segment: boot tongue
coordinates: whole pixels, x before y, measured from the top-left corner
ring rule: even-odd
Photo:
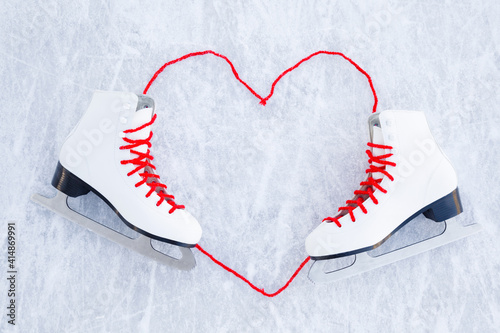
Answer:
[[[131,119],[130,126],[131,130],[142,126],[150,121],[151,121],[154,112],[154,108],[144,108],[136,111]],[[136,140],[142,140],[147,139],[150,134],[151,130],[151,125],[145,127],[138,131],[130,133],[127,135],[129,139]],[[143,144],[133,149],[143,153],[146,153],[148,149],[147,145]]]
[[[372,131],[372,142],[373,144],[384,145],[384,141],[382,129],[381,128],[377,126],[373,126]],[[385,149],[377,148],[372,148],[372,152],[374,156],[380,156],[386,154]],[[378,167],[382,167],[384,165],[375,162],[372,164]]]
[[[137,110],[129,119],[128,123],[130,131],[138,128],[142,128],[139,130],[127,133],[128,139],[135,140],[145,140],[151,135],[151,125],[145,126],[146,124],[150,123],[154,115],[154,102],[152,99],[143,97],[138,100]],[[143,143],[131,149],[139,153],[147,153],[149,148],[147,143]],[[152,166],[146,166],[139,170],[138,171],[139,175],[145,172],[151,174],[155,174],[154,167],[150,164]],[[150,176],[146,181],[149,183],[156,182],[156,178]],[[131,152],[130,153],[130,158],[136,158],[140,156]],[[144,162],[152,163],[150,159],[144,160],[140,159]],[[157,192],[161,191],[161,188],[157,187],[156,190]],[[134,164],[131,168],[135,168],[138,164]]]

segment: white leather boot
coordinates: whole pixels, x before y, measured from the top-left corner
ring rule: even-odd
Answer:
[[[400,228],[421,213],[438,223],[461,213],[462,209],[457,184],[457,177],[452,165],[436,143],[430,132],[424,113],[416,111],[399,111],[391,110],[373,114],[369,119],[371,138],[368,152],[370,167],[366,170],[367,176],[360,189],[354,192],[354,198],[347,201],[345,206],[339,208],[339,214],[334,217],[328,217],[308,236],[305,243],[307,252],[312,259],[319,260],[345,256],[375,249]]]
[[[184,206],[177,204],[173,195],[167,194],[165,185],[161,183],[152,163],[153,157],[150,152],[152,135],[151,126],[156,118],[153,99],[145,96],[138,96],[132,93],[96,91],[87,111],[65,141],[60,152],[59,161],[52,183],[58,190],[71,197],[76,197],[92,191],[108,203],[131,228],[149,237],[181,246],[188,247],[195,246],[200,239],[202,231],[200,226],[194,217],[184,210]]]

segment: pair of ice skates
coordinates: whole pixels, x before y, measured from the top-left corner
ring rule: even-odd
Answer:
[[[58,190],[55,198],[48,198],[35,194],[33,200],[102,236],[160,262],[184,270],[194,267],[195,261],[190,248],[195,246],[201,238],[202,230],[195,218],[176,202],[156,173],[151,152],[152,126],[156,118],[154,101],[147,96],[130,93],[100,91],[95,93],[88,109],[62,146],[52,184]],[[450,223],[441,235],[378,257],[371,257],[365,252],[377,247],[408,222],[420,214],[437,222],[442,222],[462,212],[455,171],[432,137],[423,113],[414,111],[384,111],[372,115],[369,119],[371,140],[368,144],[369,167],[366,171],[367,177],[361,186],[339,211],[338,216],[326,218],[306,239],[306,249],[310,257],[315,260],[309,275],[314,282],[329,281],[376,268],[462,238],[480,229],[478,224],[463,228],[458,222]],[[66,198],[84,195],[93,191],[114,210],[126,225],[139,232],[140,236],[134,239],[125,236],[70,209]],[[355,264],[341,270],[326,272],[324,268],[327,259],[358,254]],[[151,238],[179,246],[183,257],[175,258],[153,249]]]

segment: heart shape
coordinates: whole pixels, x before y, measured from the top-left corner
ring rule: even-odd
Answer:
[[[229,64],[236,79],[256,97],[260,100],[260,104],[265,105],[274,93],[276,84],[287,74],[298,67],[303,63],[318,55],[323,54],[340,56],[350,63],[367,78],[374,97],[374,103],[372,113],[376,112],[378,100],[373,84],[372,80],[368,73],[365,71],[351,59],[339,52],[325,51],[318,51],[304,58],[297,63],[280,74],[273,82],[269,93],[267,96],[263,97],[256,93],[254,89],[239,77],[239,75],[231,61],[225,56],[210,50],[205,51],[190,53],[166,63],[157,70],[144,89],[143,94],[147,94],[151,86],[157,78],[165,69],[165,68],[174,64],[192,57],[210,54],[223,59]]]
[[[273,81],[269,94],[263,97],[256,92],[251,86],[241,79],[232,62],[227,57],[210,50],[205,51],[190,53],[166,63],[158,69],[148,83],[143,92],[146,95],[151,86],[158,77],[167,67],[192,57],[210,54],[222,59],[226,61],[229,65],[235,78],[253,95],[259,100],[261,105],[266,105],[267,101],[273,96],[276,86],[282,78],[305,62],[316,56],[321,54],[339,56],[346,60],[351,64],[367,78],[374,97],[374,103],[372,112],[376,112],[378,101],[371,77],[358,65],[352,60],[340,52],[322,51],[318,51],[301,60],[293,66],[284,71]],[[237,272],[215,258],[198,244],[196,248],[211,259],[211,260],[224,269],[247,283],[252,288],[263,295],[269,297],[273,297],[279,294],[288,287],[288,286],[310,259],[309,257],[305,259],[295,271],[286,284],[274,293],[266,293],[263,288],[258,288],[246,278]]]

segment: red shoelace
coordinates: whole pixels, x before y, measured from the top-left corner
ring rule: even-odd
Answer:
[[[177,209],[184,209],[186,206],[176,204],[174,196],[166,193],[167,186],[160,182],[160,176],[156,174],[148,172],[147,168],[154,170],[157,168],[150,162],[155,158],[150,154],[151,142],[150,143],[153,133],[151,130],[149,136],[145,139],[138,139],[134,140],[123,136],[123,140],[129,144],[120,147],[121,150],[129,149],[131,153],[132,153],[138,156],[129,160],[122,160],[121,165],[132,164],[137,167],[127,174],[128,177],[142,169],[144,170],[138,174],[143,178],[140,182],[136,183],[135,188],[145,184],[151,188],[146,195],[147,198],[155,191],[159,197],[159,199],[156,205],[159,206],[165,201],[173,207],[169,211],[170,215]],[[143,129],[153,124],[157,116],[155,113],[150,122],[134,129],[125,130],[124,133],[133,133]],[[146,144],[148,148],[146,154],[133,149]]]
[[[274,81],[271,86],[271,90],[267,96],[263,97],[251,88],[245,81],[241,79],[235,67],[227,57],[211,50],[190,53],[166,63],[156,71],[144,89],[143,94],[147,94],[151,86],[162,72],[168,67],[192,57],[211,55],[222,59],[228,63],[235,78],[245,87],[250,91],[250,93],[260,100],[260,105],[266,105],[267,101],[271,98],[278,82],[286,75],[297,68],[305,62],[319,55],[324,55],[339,56],[346,60],[365,76],[368,81],[370,88],[374,98],[374,103],[371,112],[376,113],[378,102],[378,98],[370,75],[351,59],[340,52],[322,51],[318,51],[309,55],[301,60],[293,66],[282,72]],[[266,292],[263,288],[259,288],[243,276],[228,266],[216,259],[214,256],[197,244],[196,247],[198,249],[211,260],[222,268],[248,284],[251,288],[267,297],[275,297],[285,290],[309,261],[311,257],[306,257],[284,285],[275,292],[271,293]]]
[[[365,171],[367,174],[371,174],[366,181],[361,182],[360,186],[366,188],[354,191],[355,199],[347,200],[346,202],[346,206],[341,207],[337,210],[341,213],[335,217],[328,217],[322,220],[333,222],[340,228],[342,226],[339,220],[343,215],[349,214],[352,222],[356,221],[353,211],[359,207],[364,214],[366,214],[367,210],[363,203],[366,199],[370,198],[374,204],[378,204],[378,200],[374,195],[374,188],[384,193],[388,192],[380,184],[383,178],[373,178],[374,173],[380,173],[386,176],[392,181],[394,180],[393,176],[386,170],[386,165],[395,166],[397,165],[393,162],[385,160],[392,156],[392,153],[374,156],[371,150],[369,148],[366,152],[369,158],[368,161],[370,164],[369,168]],[[366,144],[371,148],[386,149],[393,149],[393,147],[391,146],[376,144],[370,142]],[[383,166],[377,166],[372,163],[376,163]]]

